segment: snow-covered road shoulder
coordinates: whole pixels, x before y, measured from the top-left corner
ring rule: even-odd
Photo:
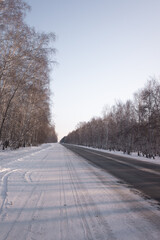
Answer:
[[[84,148],[89,149],[90,149],[101,152],[112,154],[118,156],[120,156],[133,159],[140,161],[149,162],[147,163],[152,163],[160,165],[160,158],[159,156],[155,156],[155,158],[147,158],[144,156],[137,156],[139,155],[135,152],[133,152],[129,155],[130,154],[126,154],[121,151],[118,151],[114,150],[116,151],[110,150],[112,151],[108,150],[107,150],[99,148],[87,147],[88,146],[79,145],[71,144],[71,145]]]

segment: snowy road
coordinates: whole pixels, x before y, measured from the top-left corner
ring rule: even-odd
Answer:
[[[126,183],[131,187],[140,191],[143,196],[147,198],[153,199],[160,204],[160,163],[159,165],[155,159],[151,164],[150,159],[145,158],[145,161],[138,158],[132,158],[131,156],[123,155],[118,155],[99,150],[97,150],[80,146],[70,144],[65,146],[74,152],[79,155],[83,157],[91,163],[105,170],[114,176],[120,179],[122,183]]]
[[[128,188],[120,184],[117,179],[104,171],[97,168],[91,165],[82,158],[65,148],[59,144],[48,144],[35,148],[28,148],[12,152],[0,153],[0,240],[93,240],[97,239],[102,240],[152,240],[159,240],[160,232],[160,212],[156,204],[152,202],[148,202]]]

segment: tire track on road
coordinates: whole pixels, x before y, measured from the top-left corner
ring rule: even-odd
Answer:
[[[60,236],[61,240],[69,239],[68,238],[69,228],[68,217],[67,208],[66,197],[64,183],[63,171],[61,167],[60,169],[59,178],[60,195]]]
[[[67,151],[66,149],[66,154],[68,157],[67,166],[68,164],[68,170],[70,174],[72,181],[73,186],[76,193],[76,197],[78,201],[78,205],[80,208],[82,213],[83,219],[82,217],[83,225],[88,227],[86,228],[89,229],[87,239],[97,239],[102,240],[104,235],[106,236],[106,240],[116,240],[116,239],[106,219],[102,215],[100,211],[94,201],[92,197],[87,190],[81,180],[74,165],[71,160]],[[86,217],[87,214],[87,219]],[[89,222],[88,220],[89,217]]]
[[[37,209],[36,207],[42,194],[41,191],[36,191],[38,187],[42,176],[41,173],[38,179],[36,179],[36,182],[32,181],[30,174],[32,174],[32,171],[28,170],[30,171],[27,171],[21,175],[22,179],[28,184],[23,188],[27,190],[26,193],[29,186],[31,189],[29,192],[29,194],[24,201],[22,205],[22,206],[19,207],[18,212],[15,216],[13,221],[14,222],[10,223],[10,227],[8,227],[8,230],[3,239],[3,240],[7,240],[10,236],[17,224],[27,205],[30,200],[35,193],[36,192],[39,194],[36,197],[36,201],[34,201],[33,208],[34,206],[36,210],[35,209],[33,213],[31,216],[31,223],[29,223],[29,228],[33,227],[32,226],[33,220],[33,214],[34,214]],[[12,170],[12,171],[5,174],[2,179],[2,192],[4,197],[3,202],[1,208],[3,211],[4,203],[5,205],[8,189],[8,178],[12,173],[22,170],[20,169],[15,169],[17,170]],[[48,153],[40,159],[43,161],[44,161],[48,155]],[[27,174],[29,178],[27,180],[26,174]],[[19,194],[16,198],[20,197]],[[26,237],[23,239],[26,239],[27,235]],[[31,178],[31,182],[30,180]],[[21,192],[22,194],[22,191]],[[2,220],[3,222],[3,219]]]
[[[1,182],[1,191],[2,203],[0,209],[0,214],[2,214],[6,200],[7,200],[8,186],[8,179],[11,174],[18,171],[18,169],[16,169],[8,172],[2,177]]]

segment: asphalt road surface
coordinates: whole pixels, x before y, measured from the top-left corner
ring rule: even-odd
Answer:
[[[99,151],[86,148],[80,147],[73,145],[65,144],[64,146],[66,147],[87,160],[91,163],[105,170],[110,173],[114,176],[118,178],[119,178],[122,183],[128,184],[129,187],[135,189],[139,190],[143,197],[156,200],[160,205],[160,165],[146,162],[129,158],[126,155],[125,157]]]

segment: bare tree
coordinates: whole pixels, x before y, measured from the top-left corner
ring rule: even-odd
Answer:
[[[50,110],[49,106],[50,98],[50,77],[49,77],[51,58],[51,54],[55,52],[54,48],[50,46],[55,39],[55,34],[37,33],[35,30],[24,23],[24,16],[29,7],[26,3],[21,0],[6,0],[0,2],[0,20],[1,24],[0,33],[0,99],[0,141],[10,141],[12,145],[16,147],[20,145],[30,144],[42,142],[42,134],[39,133],[44,129],[47,129],[50,124]],[[44,135],[46,136],[46,131]]]
[[[151,79],[146,85],[145,87],[134,94],[134,100],[133,102],[129,100],[124,103],[119,101],[105,112],[103,118],[92,118],[88,123],[79,124],[75,131],[72,132],[67,136],[63,139],[63,142],[73,143],[107,149],[114,150],[122,151],[129,154],[133,151],[138,152],[138,155],[144,154],[147,157],[153,157],[153,159],[155,155],[160,155],[160,83],[155,79]]]

